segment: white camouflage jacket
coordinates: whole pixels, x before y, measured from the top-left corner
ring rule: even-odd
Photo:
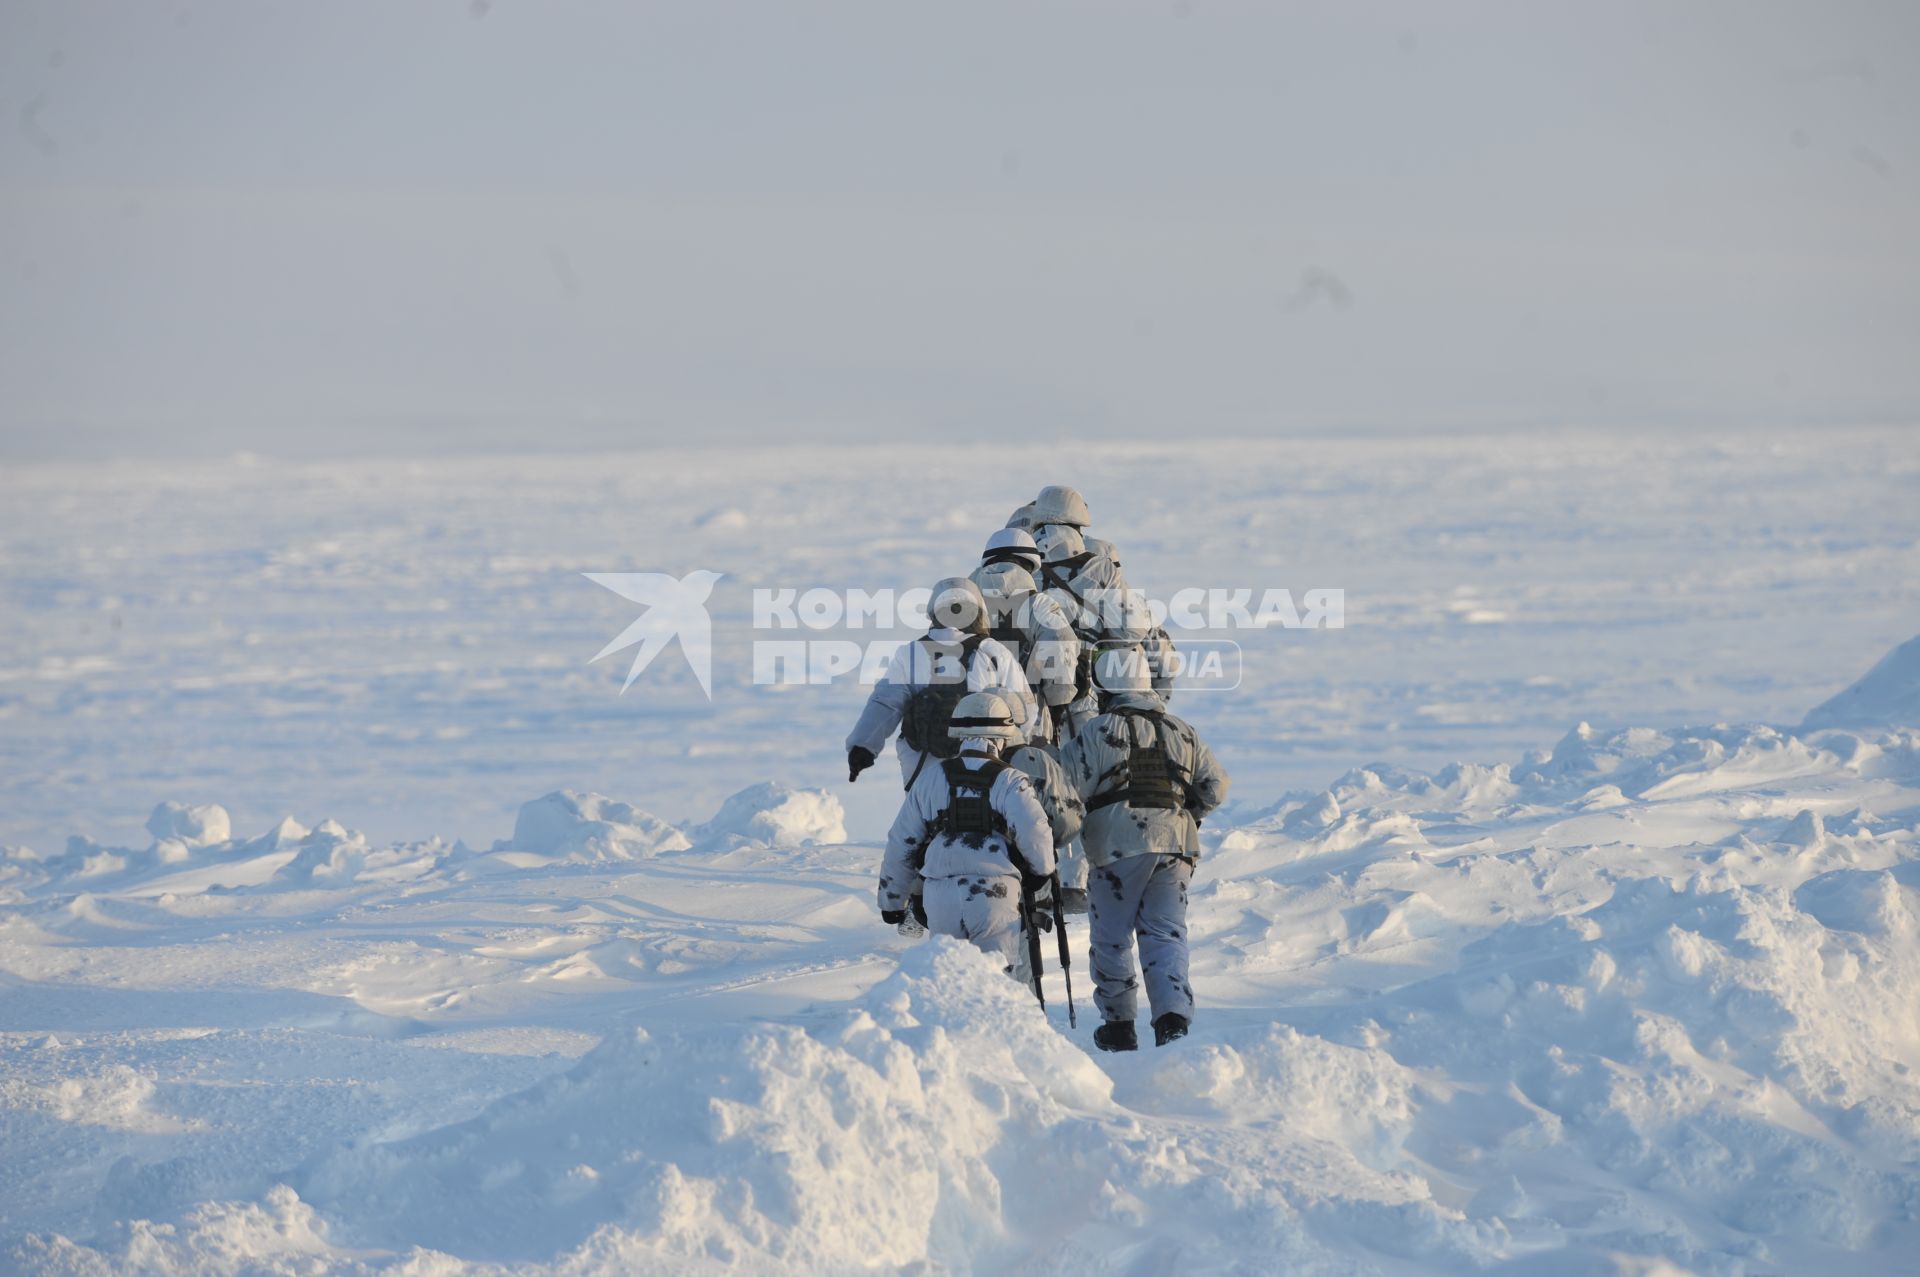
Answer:
[[[1082,832],[1089,864],[1098,867],[1125,857],[1142,854],[1199,855],[1198,819],[1219,806],[1228,795],[1229,777],[1189,724],[1164,710],[1163,702],[1150,692],[1116,694],[1106,711],[1093,718],[1063,750],[1060,760],[1088,807]],[[1124,789],[1132,746],[1149,746],[1162,743],[1175,774],[1182,778],[1185,807],[1135,809],[1123,801],[1098,807],[1094,803],[1105,793]]]
[[[1020,871],[1009,851],[1016,849],[1032,873],[1046,877],[1056,869],[1054,844],[1048,817],[1027,775],[1016,766],[1004,766],[988,790],[989,805],[1004,819],[1013,846],[1003,834],[955,836],[941,829],[941,817],[953,799],[944,768],[931,760],[908,792],[889,833],[878,884],[878,905],[884,911],[908,908],[908,897],[918,893],[920,878],[1018,876]],[[988,764],[990,756],[964,745],[959,759],[972,772]]]
[[[1009,563],[992,563],[976,568],[971,578],[988,598],[990,612],[998,607],[1010,608],[1012,625],[1025,637],[1028,654],[1022,672],[1045,706],[1061,706],[1075,701],[1075,675],[1080,642],[1069,616],[1053,597],[1033,587],[1033,579],[1024,569]]]
[[[1077,787],[1049,748],[1036,744],[1025,744],[1003,752],[1004,760],[1025,773],[1033,783],[1049,819],[1056,852],[1063,848],[1079,835],[1084,821],[1085,808]]]
[[[937,660],[930,646],[956,651],[964,635],[948,627],[935,627],[924,637],[902,645],[894,655],[887,674],[875,685],[861,714],[845,743],[845,748],[863,747],[878,756],[888,740],[899,730],[912,691],[934,681]],[[1028,738],[1039,731],[1039,706],[1014,655],[990,636],[981,640],[968,665],[966,680],[968,691],[995,691],[1007,699]],[[905,774],[911,774],[921,754],[900,737],[895,746]]]

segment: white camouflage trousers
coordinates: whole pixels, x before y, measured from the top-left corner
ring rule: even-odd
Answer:
[[[1020,918],[1020,880],[1014,876],[964,876],[924,879],[923,902],[930,932],[968,940],[986,953],[1000,955],[1006,963],[1009,974],[1022,983],[1030,982],[1030,966]]]
[[[1172,855],[1139,854],[1121,858],[1089,873],[1090,957],[1095,1003],[1105,1021],[1132,1021],[1136,1016],[1138,986],[1134,958],[1136,937],[1152,1018],[1172,1011],[1191,1019],[1195,1003],[1188,977],[1187,892],[1192,873],[1191,861]]]
[[[1084,889],[1087,882],[1087,862],[1082,838],[1076,837],[1065,847],[1056,846],[1057,870],[1063,888]]]

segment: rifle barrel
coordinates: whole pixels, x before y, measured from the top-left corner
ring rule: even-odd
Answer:
[[[1070,944],[1067,936],[1061,886],[1057,870],[1050,878],[1051,899],[1060,963],[1065,985],[1070,1027],[1077,1028],[1077,1013],[1074,1003],[1071,975]]]
[[[1031,987],[1039,1004],[1044,1011],[1045,1003],[1042,985],[1042,968],[1041,948],[1036,913],[1037,909],[1027,875],[1023,873],[1021,885],[1021,915],[1027,946],[1030,969]]]

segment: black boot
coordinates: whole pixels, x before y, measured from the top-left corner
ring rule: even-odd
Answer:
[[[1173,1012],[1168,1012],[1154,1019],[1152,1025],[1154,1031],[1156,1046],[1164,1046],[1187,1035],[1191,1024],[1187,1017]]]
[[[1135,1026],[1132,1021],[1110,1021],[1102,1023],[1094,1032],[1094,1044],[1101,1050],[1110,1052],[1133,1051],[1138,1049],[1138,1041]]]

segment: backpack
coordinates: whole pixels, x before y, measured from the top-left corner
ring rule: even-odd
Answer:
[[[968,678],[973,655],[986,636],[969,634],[960,644],[961,672],[957,679],[932,682],[916,687],[910,695],[903,714],[901,732],[908,745],[923,754],[944,760],[953,758],[959,751],[960,742],[948,734],[955,707],[969,693]]]

